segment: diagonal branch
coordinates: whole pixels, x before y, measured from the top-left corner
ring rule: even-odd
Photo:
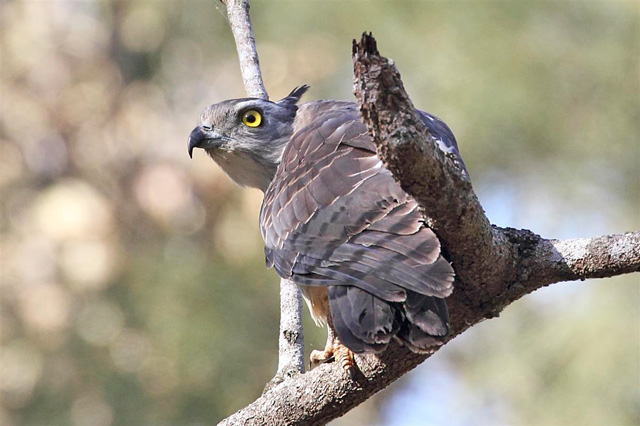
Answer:
[[[432,140],[417,118],[395,67],[375,51],[375,40],[366,37],[355,47],[356,91],[364,119],[380,150],[380,155],[406,190],[419,200],[446,246],[460,279],[452,296],[448,300],[451,313],[452,333],[448,341],[484,319],[497,316],[507,305],[542,286],[562,281],[604,277],[640,271],[640,232],[573,240],[547,240],[527,230],[505,229],[490,226],[467,178],[457,166],[435,147]],[[296,376],[272,388],[251,404],[221,422],[225,425],[262,425],[291,424],[320,425],[344,414],[424,361],[430,355],[419,355],[393,343],[380,357],[371,355],[356,358],[363,375],[356,381],[351,380],[337,364],[325,364],[305,374]]]
[[[280,284],[280,309],[281,313],[279,335],[279,359],[278,368],[275,378],[266,386],[268,388],[297,373],[304,372],[304,337],[302,325],[302,300],[300,292],[296,285],[289,280],[281,279]],[[264,99],[269,99],[263,83],[258,56],[250,20],[249,9],[249,0],[220,0],[226,5],[227,14],[236,43],[244,85],[248,96]]]
[[[353,42],[354,78],[354,90],[363,120],[374,140],[381,158],[394,175],[404,190],[415,198],[428,216],[430,227],[437,233],[445,251],[449,256],[460,280],[467,282],[472,277],[477,281],[485,281],[489,278],[486,273],[489,268],[487,262],[504,257],[506,253],[501,253],[501,237],[491,226],[464,170],[457,166],[453,156],[449,157],[438,148],[427,128],[419,118],[418,114],[405,90],[399,73],[393,62],[381,56],[377,50],[375,38],[365,33],[359,43]]]

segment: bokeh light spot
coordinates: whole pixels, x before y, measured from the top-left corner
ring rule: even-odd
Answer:
[[[107,285],[109,280],[115,274],[117,265],[116,258],[116,250],[110,242],[99,240],[92,241],[76,241],[65,244],[61,252],[60,261],[60,266],[66,277],[70,279],[72,285],[78,289],[91,290],[101,289]]]
[[[133,330],[124,330],[112,343],[110,347],[110,352],[111,358],[115,366],[119,369],[126,372],[135,372],[140,369],[143,361],[150,351],[150,345],[148,339],[141,335],[140,333]]]
[[[124,319],[121,311],[118,306],[105,300],[97,300],[84,307],[78,316],[76,324],[78,333],[87,343],[97,346],[103,346],[108,344],[116,338],[123,327]]]
[[[108,426],[112,424],[113,420],[113,410],[100,394],[96,392],[90,392],[89,394],[83,395],[76,399],[73,403],[71,411],[74,426]]]
[[[157,4],[151,3],[143,3],[135,6],[127,13],[121,28],[121,35],[123,44],[132,51],[139,52],[147,52],[156,50],[165,37],[166,20]]]
[[[0,387],[3,403],[12,408],[19,408],[27,404],[33,394],[34,389],[40,378],[42,371],[43,363],[43,359],[41,354],[26,342],[22,340],[17,340],[9,343],[3,347],[0,353]]]
[[[57,284],[39,284],[26,286],[21,293],[20,302],[22,317],[28,325],[37,330],[45,332],[54,332],[62,329],[67,325],[69,317],[70,301],[70,297],[68,293],[64,288]]]
[[[75,239],[85,239],[90,236],[95,238],[104,236],[110,232],[113,226],[111,209],[105,198],[93,188],[84,182],[73,180],[67,180],[59,183],[41,194],[34,207],[33,216],[41,232],[57,241],[63,241]]]

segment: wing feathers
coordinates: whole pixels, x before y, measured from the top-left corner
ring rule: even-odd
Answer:
[[[354,104],[342,102],[325,102],[305,103],[300,106],[296,117],[292,139],[286,148],[274,179],[266,192],[260,215],[261,232],[265,241],[267,263],[274,266],[278,274],[301,285],[328,286],[330,307],[339,338],[353,351],[358,352],[383,349],[394,334],[414,350],[423,350],[437,343],[448,331],[448,316],[444,299],[453,291],[454,271],[440,253],[440,245],[436,236],[425,224],[415,200],[404,192],[377,156],[373,142],[360,120]],[[441,121],[425,116],[447,145],[457,149],[453,136]]]

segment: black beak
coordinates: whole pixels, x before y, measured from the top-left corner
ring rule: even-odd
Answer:
[[[206,123],[195,128],[190,134],[188,142],[188,152],[191,159],[192,157],[193,148],[201,148],[205,149],[219,146],[222,139],[221,135],[209,125]]]

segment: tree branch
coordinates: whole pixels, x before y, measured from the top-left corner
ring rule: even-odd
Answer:
[[[427,128],[423,123],[404,89],[400,74],[393,62],[379,55],[375,40],[371,35],[363,34],[361,43],[353,42],[354,78],[354,90],[363,121],[367,126],[378,149],[378,154],[404,190],[415,198],[426,213],[429,225],[437,234],[460,280],[464,282],[474,281],[487,282],[496,269],[491,264],[501,257],[508,263],[508,253],[500,252],[504,248],[501,235],[492,228],[474,192],[466,172],[456,164],[454,155],[448,156],[438,148]]]
[[[552,282],[557,279],[570,280],[593,278],[601,278],[639,271],[640,247],[640,232],[631,232],[626,234],[610,235],[594,238],[585,238],[565,240],[549,240],[537,247],[537,251],[530,266],[529,279],[525,282]]]
[[[246,92],[249,96],[264,99],[268,99],[268,94],[266,90],[262,79],[257,50],[251,24],[249,12],[249,0],[221,0],[226,6],[227,14],[235,41],[240,63],[241,72]]]
[[[491,227],[463,171],[437,148],[417,117],[394,66],[375,51],[375,40],[364,38],[354,49],[355,91],[366,123],[380,150],[379,154],[405,189],[419,201],[443,240],[456,268],[457,280],[454,292],[447,300],[450,308],[452,332],[447,342],[482,320],[496,316],[507,305],[542,286],[562,281],[612,276],[640,270],[640,232],[572,240],[547,240],[527,230]],[[320,425],[342,415],[431,356],[415,354],[394,342],[379,356],[370,355],[356,358],[363,375],[356,381],[350,379],[337,364],[325,364],[303,375],[298,375],[272,388],[251,404],[223,421],[222,425],[265,425],[288,424]]]
[[[291,281],[282,279],[280,283],[280,309],[281,313],[279,335],[279,361],[276,376],[267,385],[266,389],[297,373],[304,372],[304,338],[302,322],[302,301],[300,292],[297,286]],[[249,15],[249,0],[220,0],[226,5],[228,18],[236,44],[245,90],[248,96],[264,99],[268,99],[268,95],[263,83],[256,46]]]
[[[302,301],[300,291],[296,284],[289,280],[281,279],[280,284],[280,310],[281,314],[279,332],[279,358],[278,367],[276,375],[267,385],[265,391],[278,384],[285,379],[293,376],[296,374],[304,372],[304,339],[302,321]]]
[[[538,289],[558,282],[610,277],[640,271],[640,231],[587,238],[561,240],[545,239],[527,230],[519,230],[511,228],[495,228],[506,240],[505,245],[518,254],[516,262],[509,266],[509,272],[503,275],[513,277],[509,281],[490,283],[495,292],[490,294],[488,299],[478,300],[481,307],[480,319],[496,316],[507,306],[521,297]]]

